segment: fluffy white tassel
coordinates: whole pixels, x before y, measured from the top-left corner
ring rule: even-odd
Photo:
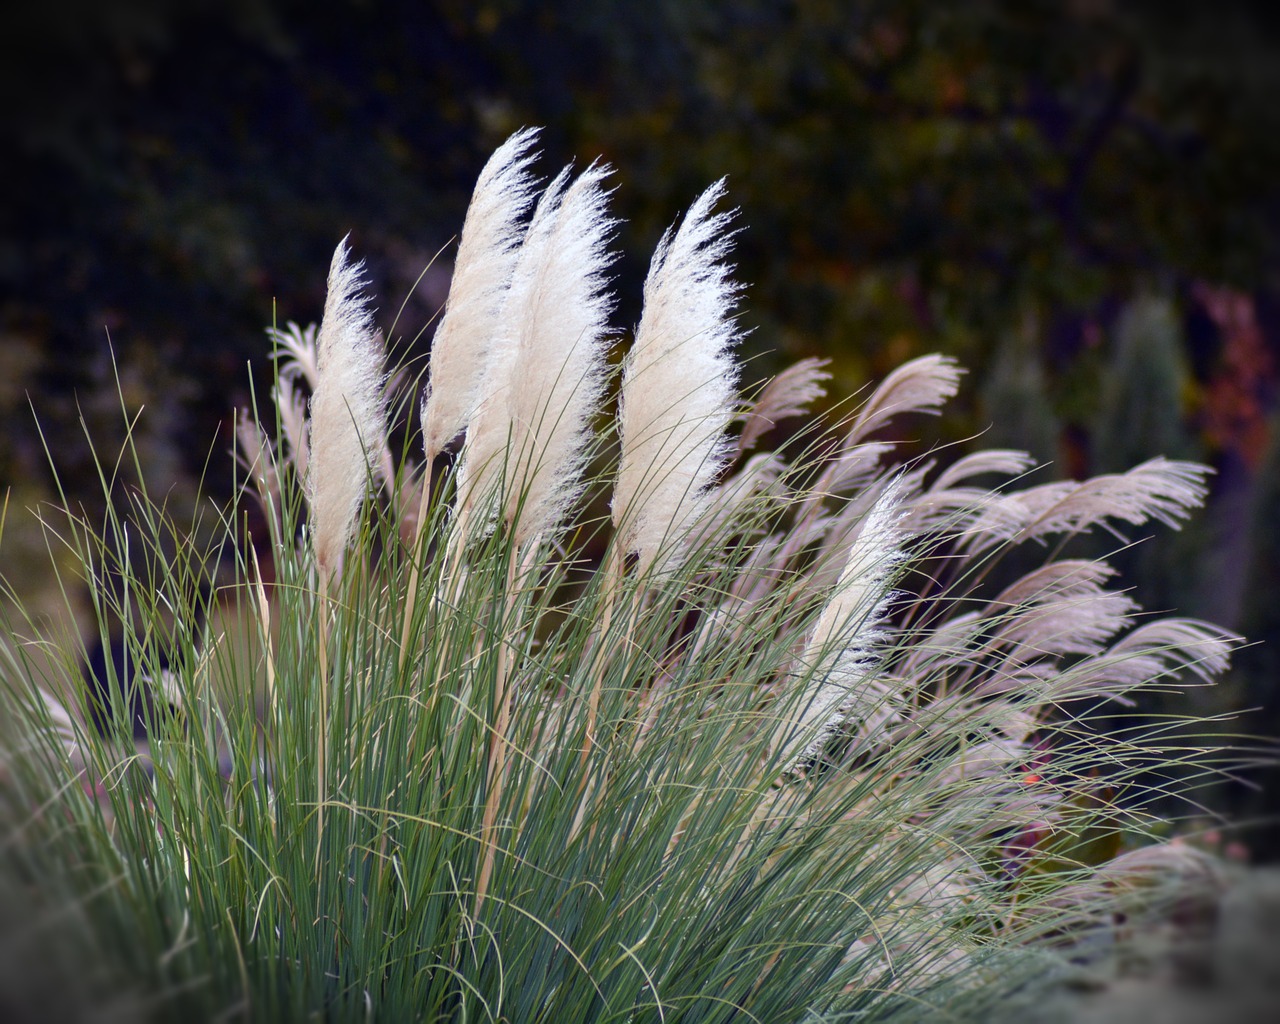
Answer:
[[[515,386],[511,391],[512,449],[518,456],[513,479],[525,489],[512,488],[507,493],[506,521],[516,524],[515,539],[522,544],[556,527],[580,493],[582,472],[592,434],[592,420],[599,410],[607,374],[608,319],[614,302],[605,288],[605,272],[613,258],[606,248],[616,222],[606,215],[607,195],[600,185],[612,169],[594,164],[575,180],[560,203],[542,258],[530,278],[512,282],[511,315],[520,328],[515,361]]]
[[[613,520],[624,552],[637,555],[639,572],[656,565],[660,570],[673,571],[681,556],[681,545],[706,508],[711,490],[730,453],[724,432],[735,411],[737,368],[732,351],[739,334],[731,315],[740,287],[732,281],[723,260],[732,238],[725,230],[731,214],[710,214],[725,190],[723,180],[708,188],[692,206],[677,232],[667,231],[654,255],[644,288],[644,309],[634,345],[624,365],[619,427],[622,448],[619,472],[612,505]]]
[[[311,403],[311,429],[308,479],[314,549],[322,575],[333,576],[340,566],[342,554],[352,534],[370,474],[370,459],[378,457],[384,437],[383,352],[368,309],[360,293],[364,283],[361,264],[351,265],[345,238],[335,251],[330,271],[324,314],[318,337],[318,381]]]
[[[446,308],[432,344],[429,383],[422,402],[424,448],[428,463],[465,427],[473,409],[492,339],[497,331],[510,279],[515,267],[523,230],[521,221],[533,198],[533,181],[527,170],[536,155],[530,151],[538,129],[524,129],[511,136],[490,158],[479,176],[465,219]]]
[[[504,475],[507,483],[502,514],[513,529],[520,545],[555,528],[580,491],[581,472],[591,435],[590,426],[601,400],[607,369],[606,337],[611,298],[604,289],[604,274],[610,260],[606,248],[614,223],[605,213],[606,193],[600,186],[610,169],[594,164],[566,189],[567,171],[558,176],[538,203],[513,274],[464,455],[459,485],[465,510],[488,507]]]

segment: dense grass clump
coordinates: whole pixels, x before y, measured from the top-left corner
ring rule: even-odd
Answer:
[[[5,878],[52,907],[70,906],[96,985],[159,1019],[584,1022],[988,1019],[1061,969],[1124,912],[1130,920],[1211,870],[1187,850],[1149,844],[1147,809],[1170,776],[1213,767],[1164,728],[1100,735],[1089,727],[1095,705],[1222,672],[1233,640],[1203,622],[1141,618],[1104,563],[1055,555],[1074,534],[1157,519],[1175,525],[1204,498],[1203,467],[1157,459],[1114,477],[1026,486],[1030,460],[1018,451],[983,451],[947,465],[896,462],[884,428],[894,416],[935,411],[957,390],[960,370],[940,356],[904,365],[843,421],[799,430],[784,452],[755,452],[778,421],[807,417],[827,374],[811,359],[781,374],[745,404],[738,397],[728,223],[713,185],[662,242],[645,286],[645,309],[617,383],[610,371],[606,168],[559,176],[540,194],[529,175],[531,132],[504,144],[483,171],[460,241],[453,288],[434,343],[429,385],[388,368],[344,243],[335,254],[321,327],[274,332],[278,377],[271,413],[241,420],[237,450],[265,524],[249,539],[231,512],[215,528],[175,523],[144,489],[99,525],[69,512],[48,521],[51,541],[74,555],[66,586],[89,586],[102,636],[122,621],[127,671],[108,665],[100,689],[80,683],[83,643],[10,623],[3,642]],[[232,553],[234,580],[215,579],[220,552]],[[601,424],[616,387],[618,415]]]

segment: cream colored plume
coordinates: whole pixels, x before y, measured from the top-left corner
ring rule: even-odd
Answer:
[[[1083,532],[1098,524],[1116,532],[1105,520],[1117,519],[1139,527],[1154,519],[1176,529],[1202,503],[1207,493],[1206,478],[1211,469],[1197,464],[1156,457],[1124,473],[1099,476],[1082,482],[1058,481],[996,497],[974,521],[965,542],[970,551],[977,553],[1005,542],[1041,538],[1054,534]]]
[[[802,656],[809,687],[797,705],[799,717],[783,726],[787,735],[784,757],[791,769],[814,755],[847,718],[856,717],[866,725],[893,716],[892,694],[872,675],[886,634],[882,622],[892,597],[891,582],[905,556],[900,523],[901,487],[892,481],[866,514],[831,597],[820,614]]]
[[[313,391],[318,381],[317,342],[316,336],[317,326],[313,323],[302,329],[295,321],[289,321],[284,329],[268,327],[266,332],[276,346],[271,356],[278,361],[280,377],[287,381],[296,382],[301,378]]]
[[[610,169],[594,164],[568,186],[568,171],[556,177],[539,201],[517,260],[464,452],[459,484],[465,511],[487,506],[504,477],[507,484],[501,512],[520,545],[555,529],[580,491],[582,470],[591,436],[591,421],[599,408],[607,372],[607,321],[612,301],[605,289],[605,272],[611,259],[606,247],[615,222],[605,214],[606,193],[600,186]]]
[[[856,416],[846,438],[845,447],[853,446],[883,426],[895,416],[913,412],[937,414],[943,404],[956,394],[963,371],[951,357],[933,354],[917,358],[899,367],[886,377]]]
[[[357,514],[372,473],[371,460],[378,458],[384,441],[383,351],[361,291],[364,282],[360,264],[351,265],[345,238],[335,251],[328,279],[328,292],[318,339],[318,381],[311,403],[310,456],[308,462],[308,492],[312,521],[313,545],[322,576],[333,576],[340,566],[342,554],[354,530]]]
[[[621,459],[612,505],[613,520],[624,553],[637,555],[641,573],[655,565],[666,571],[674,570],[681,557],[683,544],[709,503],[709,494],[727,460],[730,446],[723,432],[735,413],[737,369],[732,350],[740,334],[731,316],[740,289],[723,260],[730,247],[731,235],[725,231],[731,215],[710,213],[725,191],[723,180],[709,187],[691,207],[678,231],[667,231],[654,254],[644,288],[644,309],[633,347],[624,365],[619,424]]]
[[[781,421],[793,417],[807,415],[813,402],[826,395],[826,389],[822,382],[831,379],[831,373],[825,369],[830,359],[806,358],[783,370],[766,385],[746,415],[743,428],[738,440],[738,448],[740,452],[752,449],[761,437]]]
[[[445,312],[431,345],[430,380],[422,402],[424,448],[428,464],[465,426],[476,402],[478,389],[515,265],[523,231],[522,220],[533,198],[533,181],[527,169],[537,155],[530,150],[539,130],[527,128],[515,133],[494,153],[481,171],[465,218]]]

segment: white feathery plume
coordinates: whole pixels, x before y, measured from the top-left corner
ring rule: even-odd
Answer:
[[[894,595],[890,585],[896,570],[905,557],[902,532],[899,526],[901,493],[896,481],[886,487],[865,517],[831,597],[820,614],[802,656],[809,677],[808,690],[798,702],[799,716],[794,725],[788,724],[785,758],[790,770],[815,755],[848,717],[858,717],[871,726],[873,719],[892,716],[891,693],[871,674],[886,636],[882,620]]]
[[[1124,593],[1105,590],[1099,584],[1100,577],[1077,571],[1047,585],[1016,608],[1009,620],[997,629],[996,638],[999,645],[1007,649],[1006,662],[1012,665],[1045,656],[1088,655],[1097,653],[1108,640],[1126,626],[1138,605]],[[1094,563],[1099,569],[1109,569],[1102,563]]]
[[[1205,682],[1210,682],[1229,668],[1231,651],[1241,642],[1238,638],[1208,623],[1184,618],[1156,619],[1134,629],[1115,643],[1104,653],[1081,662],[1051,680],[1051,698],[1056,700],[1107,695],[1125,704],[1133,703],[1124,696],[1129,691],[1156,683],[1170,684],[1186,672]]]
[[[378,457],[385,437],[383,396],[383,353],[366,304],[360,292],[364,283],[361,264],[350,264],[346,239],[337,246],[330,269],[324,315],[318,337],[318,382],[311,403],[311,432],[308,486],[314,549],[322,577],[332,577],[340,566],[342,554],[354,530],[356,517],[371,473],[370,461]]]
[[[824,498],[865,488],[881,470],[881,460],[895,451],[896,445],[888,442],[866,442],[844,448],[823,471],[815,488],[818,497]]]
[[[511,390],[514,386],[521,325],[513,321],[512,313],[519,300],[516,295],[529,293],[528,285],[545,255],[559,206],[569,179],[569,168],[564,168],[547,187],[538,199],[525,235],[516,255],[515,265],[487,353],[458,466],[458,526],[454,536],[463,539],[474,513],[480,510],[487,528],[491,523],[498,494],[511,460],[512,422]]]
[[[582,463],[590,437],[590,423],[600,401],[606,375],[606,322],[612,301],[603,288],[609,256],[605,248],[614,223],[605,213],[606,194],[599,185],[610,169],[594,164],[569,186],[569,169],[563,170],[540,197],[517,260],[458,472],[463,518],[479,509],[487,515],[505,477],[507,486],[502,514],[514,527],[518,544],[553,528],[579,492]]]
[[[534,183],[527,169],[537,155],[530,151],[539,129],[529,128],[514,133],[490,158],[480,174],[465,218],[445,311],[431,346],[430,380],[424,394],[421,409],[426,457],[429,463],[466,425],[472,412],[493,337],[497,333],[509,282],[515,267],[523,232],[522,219],[533,199]]]
[[[513,279],[506,315],[519,327],[514,362],[515,385],[509,392],[512,452],[516,458],[506,499],[505,519],[514,525],[518,545],[556,528],[580,492],[582,472],[592,434],[591,425],[601,403],[607,376],[608,319],[614,301],[605,288],[605,273],[613,258],[606,248],[616,223],[606,212],[608,193],[600,185],[612,171],[607,165],[593,164],[569,186],[559,204],[538,261]]]
[[[930,490],[935,491],[948,490],[973,477],[986,474],[998,474],[1006,476],[1016,476],[1025,473],[1036,465],[1034,459],[1026,452],[1007,449],[990,449],[972,453],[961,458],[940,472]]]
[[[896,446],[885,442],[866,442],[866,438],[900,414],[918,412],[937,414],[943,404],[957,392],[963,369],[950,357],[934,354],[917,358],[897,368],[882,381],[854,418],[834,457],[817,478],[807,503],[811,508],[827,496],[864,484],[877,473],[880,457],[893,451]],[[916,516],[923,526],[930,518],[930,510],[926,509]],[[945,510],[933,512],[934,520]]]
[[[1232,650],[1243,642],[1240,638],[1210,623],[1188,618],[1165,618],[1154,620],[1137,627],[1113,645],[1110,652],[1113,655],[1129,654],[1135,651],[1158,656],[1174,670],[1190,672],[1205,682],[1209,682],[1229,669]]]
[[[930,487],[910,497],[906,504],[908,528],[915,533],[926,533],[944,527],[954,535],[963,534],[966,526],[994,503],[1000,496],[999,492],[980,486],[963,486],[962,482],[983,474],[1019,475],[1033,468],[1034,462],[1028,454],[1018,451],[997,449],[972,453],[942,471]]]
[[[282,374],[279,382],[273,392],[273,399],[278,410],[282,429],[287,445],[287,453],[298,479],[306,479],[309,456],[309,427],[305,397],[292,380]]]
[[[624,553],[638,555],[638,570],[643,573],[656,564],[663,571],[675,570],[685,540],[709,503],[709,493],[732,448],[723,434],[735,411],[737,369],[732,350],[739,333],[731,315],[740,287],[729,277],[731,268],[723,262],[732,242],[726,228],[732,214],[710,212],[726,191],[723,179],[707,189],[691,207],[677,231],[667,230],[654,254],[644,287],[644,308],[634,344],[624,364],[619,421],[621,456],[611,515]]]
[[[1095,477],[1080,484],[1070,497],[1046,512],[1033,526],[1039,532],[1073,532],[1087,528],[1103,518],[1117,518],[1134,525],[1142,525],[1152,518],[1177,530],[1193,509],[1201,505],[1208,492],[1205,479],[1212,470],[1200,464],[1155,457],[1121,474]]]
[[[988,612],[1007,612],[1017,613],[1032,603],[1043,604],[1057,597],[1071,597],[1094,592],[1105,582],[1115,576],[1116,570],[1104,562],[1084,559],[1067,559],[1046,564],[1029,572],[1007,587],[989,604]]]
[[[858,627],[854,647],[864,635],[862,627],[872,625],[883,611],[889,595],[887,587],[891,574],[904,557],[898,520],[901,489],[894,480],[886,486],[864,517],[859,531],[851,546],[834,592],[819,617],[806,647],[808,653],[821,651],[853,625]],[[844,644],[842,653],[850,650],[852,645]]]

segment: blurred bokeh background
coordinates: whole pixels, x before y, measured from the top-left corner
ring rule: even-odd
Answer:
[[[1260,642],[1242,653],[1228,682],[1176,706],[1210,716],[1241,712],[1227,731],[1280,734],[1280,5],[1180,0],[975,0],[957,5],[914,0],[539,0],[340,0],[51,0],[10,5],[0,30],[0,492],[10,495],[0,565],[36,618],[60,615],[45,543],[30,510],[58,497],[45,448],[54,454],[67,497],[97,516],[105,500],[85,438],[114,456],[128,416],[147,406],[134,432],[149,483],[180,516],[204,493],[224,500],[231,491],[231,413],[267,388],[265,324],[318,319],[329,255],[345,233],[366,262],[392,344],[422,353],[448,286],[451,244],[482,161],[516,127],[543,124],[544,173],[601,156],[617,167],[619,325],[636,322],[641,278],[657,237],[705,185],[725,174],[741,218],[737,254],[752,380],[808,354],[831,357],[836,400],[919,353],[947,351],[970,369],[965,392],[930,438],[942,444],[1024,447],[1049,464],[1041,479],[1118,471],[1155,454],[1206,461],[1217,470],[1210,506],[1189,528],[1128,550],[1117,558],[1144,607],[1207,617]],[[1203,793],[1208,806],[1243,821],[1280,813],[1280,776],[1262,771]],[[1265,825],[1242,833],[1254,859],[1280,858],[1280,831]]]

